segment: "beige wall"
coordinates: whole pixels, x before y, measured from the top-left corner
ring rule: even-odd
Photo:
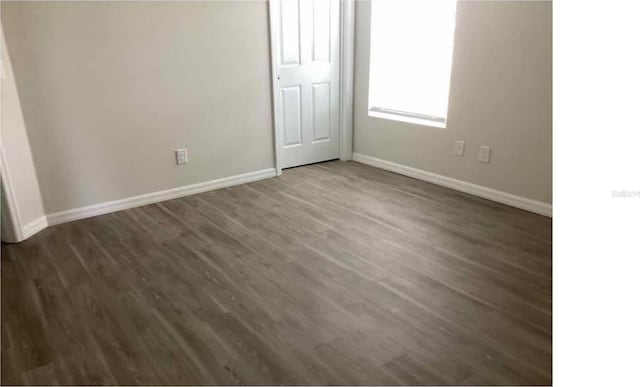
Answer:
[[[356,50],[354,126],[354,148],[355,152],[439,174],[546,203],[552,202],[552,6],[550,2],[507,2],[471,1],[458,3],[448,122],[446,130],[367,117],[369,50],[370,2],[359,1],[356,10]],[[491,164],[484,164],[476,161],[480,144],[492,147]],[[453,151],[455,140],[462,140],[466,142],[465,157],[454,156]]]
[[[3,26],[0,26],[3,74],[1,81],[0,112],[0,140],[2,144],[3,160],[7,163],[3,170],[10,174],[2,179],[10,179],[14,198],[13,202],[18,213],[11,214],[15,221],[19,222],[21,229],[45,215],[39,186],[33,162],[32,155],[22,113],[14,78],[14,73],[7,53],[4,36],[1,32]],[[3,182],[2,199],[2,237],[3,241],[16,242],[20,231],[14,235],[13,228],[9,225],[7,187]]]
[[[270,88],[267,3],[263,2],[1,2],[2,19],[46,212],[51,213],[273,167],[273,145]],[[458,9],[448,128],[438,129],[367,117],[369,2],[357,2],[354,135],[355,152],[402,164],[548,203],[551,199],[551,4],[542,2],[459,2]],[[175,166],[173,149],[188,147],[190,164]],[[477,150],[480,145],[492,146],[491,164],[477,162]],[[463,158],[453,155],[454,140],[465,140],[466,152]]]
[[[273,145],[270,88],[270,65],[267,2],[2,2],[2,19],[46,211],[51,213],[273,167]],[[182,166],[175,165],[174,148],[188,148],[190,163]]]

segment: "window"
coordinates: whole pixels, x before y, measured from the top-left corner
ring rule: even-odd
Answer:
[[[369,96],[369,115],[376,117],[445,128],[446,124],[455,21],[456,0],[372,0]]]

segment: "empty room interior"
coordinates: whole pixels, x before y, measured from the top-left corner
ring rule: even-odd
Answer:
[[[2,172],[1,323],[1,383],[7,385],[552,385],[552,3],[547,1],[363,0],[271,0],[267,1],[1,1],[0,10],[2,37],[0,136]]]

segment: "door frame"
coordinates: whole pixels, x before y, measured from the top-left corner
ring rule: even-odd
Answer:
[[[15,193],[13,187],[13,182],[8,167],[2,142],[0,142],[0,176],[2,189],[0,193],[3,201],[8,207],[0,209],[0,217],[6,217],[5,222],[2,223],[2,227],[0,233],[4,242],[15,243],[25,240],[23,232],[23,221],[18,207]],[[8,211],[6,214],[1,210]],[[7,218],[10,222],[6,222]]]
[[[340,85],[339,110],[339,138],[340,160],[352,160],[353,154],[353,85],[354,63],[355,15],[355,0],[340,0],[340,61],[339,81]],[[274,134],[274,162],[277,176],[282,174],[281,160],[282,138],[283,133],[282,120],[279,113],[277,59],[280,48],[275,17],[279,0],[269,0],[269,22],[271,70],[272,107]]]

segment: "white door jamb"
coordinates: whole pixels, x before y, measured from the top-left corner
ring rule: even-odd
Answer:
[[[354,72],[355,28],[355,0],[341,0],[341,57],[340,92],[340,160],[345,161],[353,159],[353,98]]]
[[[0,216],[5,216],[11,221],[8,223],[3,223],[3,241],[14,243],[24,240],[24,236],[22,231],[23,227],[23,223],[13,188],[13,184],[4,153],[2,143],[0,143],[0,165],[2,184],[2,191],[0,195],[4,195],[2,199],[6,203],[8,208],[4,209],[9,211],[9,214],[3,214]]]

